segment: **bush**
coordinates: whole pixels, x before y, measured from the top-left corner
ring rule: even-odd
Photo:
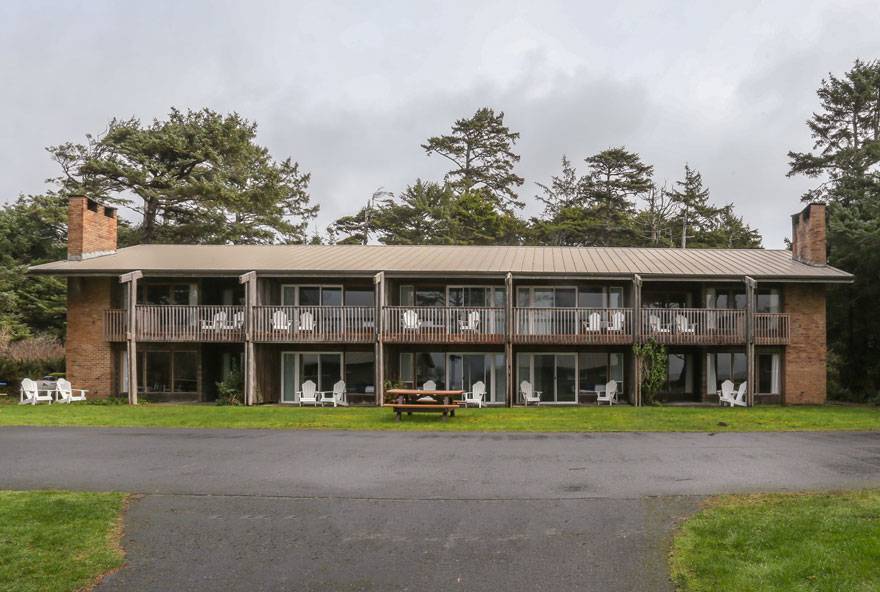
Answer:
[[[215,404],[220,406],[231,405],[238,405],[242,404],[243,380],[241,373],[238,371],[232,371],[221,381],[216,383],[218,395]]]
[[[0,329],[0,380],[9,384],[10,390],[17,389],[21,379],[28,377],[38,379],[48,375],[57,376],[62,376],[65,365],[64,347],[60,340],[50,335],[40,335],[13,340],[9,331],[4,329]]]

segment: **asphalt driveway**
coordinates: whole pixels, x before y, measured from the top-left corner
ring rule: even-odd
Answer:
[[[43,428],[1,428],[0,489],[59,488],[143,493],[128,509],[124,541],[129,563],[100,586],[99,590],[642,590],[669,590],[665,568],[668,537],[677,520],[694,509],[703,495],[725,492],[880,487],[880,435],[869,433],[658,434],[514,434]]]

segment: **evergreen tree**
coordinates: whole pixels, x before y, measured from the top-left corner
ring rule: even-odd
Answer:
[[[504,124],[504,112],[496,113],[490,108],[485,107],[478,110],[471,118],[458,120],[453,124],[451,133],[430,138],[421,146],[430,155],[435,153],[449,160],[454,167],[445,174],[446,183],[459,194],[480,188],[494,206],[503,211],[510,211],[523,206],[514,189],[524,184],[524,179],[514,173],[514,167],[521,157],[513,152],[513,146],[519,138],[519,133],[513,132]]]
[[[542,192],[535,197],[546,206],[543,213],[544,218],[554,218],[561,210],[566,208],[585,207],[587,199],[585,188],[585,180],[578,176],[576,170],[564,154],[561,159],[562,169],[560,175],[553,176],[549,184],[536,183]]]
[[[717,211],[708,204],[709,190],[703,187],[701,174],[685,164],[685,175],[682,180],[676,182],[677,189],[673,189],[669,194],[672,202],[678,206],[677,226],[680,230],[680,248],[687,248],[688,232],[695,232],[701,230],[704,225],[716,215]]]
[[[636,197],[649,191],[652,187],[653,166],[645,164],[637,153],[627,151],[623,146],[608,149],[587,158],[588,170],[585,182],[590,212],[590,224],[593,235],[592,243],[599,246],[632,245],[639,239],[634,223]]]

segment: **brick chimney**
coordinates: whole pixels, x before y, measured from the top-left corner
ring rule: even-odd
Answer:
[[[81,260],[108,254],[115,253],[117,246],[117,213],[116,208],[105,206],[85,196],[71,196],[69,200],[68,213],[68,260]]]
[[[792,253],[793,259],[812,265],[823,265],[827,264],[826,239],[826,208],[825,204],[811,203],[799,213],[792,215]]]

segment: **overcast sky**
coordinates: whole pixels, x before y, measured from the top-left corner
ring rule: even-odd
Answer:
[[[480,1],[261,2],[111,1],[57,2],[2,0],[0,16],[0,201],[45,190],[44,178],[58,173],[43,147],[102,131],[111,117],[163,118],[171,106],[236,111],[259,124],[259,139],[278,158],[291,157],[312,173],[311,196],[322,206],[319,227],[360,206],[379,185],[396,192],[417,178],[439,179],[444,169],[439,157],[427,158],[419,146],[427,137],[446,131],[452,121],[486,105],[504,111],[508,126],[521,133],[519,173],[527,179],[521,194],[532,202],[536,183],[558,172],[561,154],[582,165],[583,158],[609,146],[624,145],[655,165],[658,182],[680,178],[685,161],[701,171],[715,201],[735,203],[738,212],[763,233],[766,247],[781,247],[808,179],[786,179],[788,149],[808,149],[811,144],[805,121],[817,104],[815,92],[824,74],[845,72],[855,58],[880,58],[880,1],[803,2],[554,2]]]

